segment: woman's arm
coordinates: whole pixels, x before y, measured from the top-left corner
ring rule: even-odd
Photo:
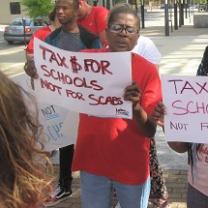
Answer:
[[[139,89],[136,83],[134,81],[131,86],[126,87],[124,95],[124,99],[127,100],[131,101],[133,104],[133,117],[135,120],[139,128],[143,133],[145,136],[149,137],[153,137],[156,131],[156,124],[153,120],[149,119],[147,112],[144,110],[140,104],[140,100],[141,94]]]

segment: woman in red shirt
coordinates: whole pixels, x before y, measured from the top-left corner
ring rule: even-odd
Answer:
[[[80,114],[80,120],[78,136],[74,157],[73,166],[74,171],[80,170],[81,188],[81,199],[83,207],[95,207],[106,208],[111,207],[111,187],[115,188],[121,207],[136,208],[146,208],[148,201],[150,188],[149,157],[149,151],[150,139],[154,134],[156,130],[155,122],[153,122],[148,118],[155,106],[161,98],[161,85],[159,75],[155,66],[138,55],[132,53],[132,61],[131,63],[133,84],[124,89],[124,99],[131,101],[134,116],[132,120],[117,118],[97,117],[85,114]],[[106,36],[109,43],[109,49],[100,49],[88,50],[88,52],[105,52],[114,52],[131,51],[137,41],[139,32],[139,19],[134,11],[127,5],[120,5],[111,10],[106,31]]]

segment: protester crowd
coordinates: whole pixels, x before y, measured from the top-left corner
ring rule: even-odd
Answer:
[[[52,188],[52,169],[48,158],[48,154],[41,149],[41,134],[42,128],[38,120],[37,108],[34,103],[33,97],[0,72],[1,98],[0,112],[1,128],[1,155],[0,160],[1,174],[0,208],[38,208],[42,206],[49,207],[58,204],[72,195],[72,171],[80,171],[81,203],[83,208],[110,208],[112,204],[112,195],[116,196],[118,202],[116,206],[123,208],[169,208],[168,195],[163,176],[162,170],[159,165],[155,143],[155,135],[157,124],[164,128],[163,119],[167,109],[162,102],[161,83],[159,73],[159,66],[161,55],[152,41],[146,37],[140,35],[140,20],[134,9],[129,4],[117,4],[110,11],[94,2],[93,7],[84,0],[56,0],[54,9],[49,15],[51,24],[35,32],[26,49],[26,58],[25,71],[31,78],[31,84],[38,76],[34,61],[34,37],[60,49],[76,52],[103,54],[131,51],[131,66],[132,82],[123,89],[123,99],[132,103],[133,119],[111,118],[104,116],[99,117],[81,113],[76,144],[72,144],[59,149],[59,179],[56,188]],[[206,182],[207,164],[206,159],[208,146],[204,144],[199,144],[176,142],[168,142],[169,146],[177,152],[188,152],[189,162],[187,208],[207,208],[208,200],[208,187]],[[207,47],[196,75],[207,76],[208,70]],[[27,108],[28,102],[34,104],[34,111]],[[120,70],[122,74],[122,65]]]

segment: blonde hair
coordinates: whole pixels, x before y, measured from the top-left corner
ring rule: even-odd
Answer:
[[[32,115],[31,111],[29,111],[24,100],[24,97],[28,97],[29,99],[33,99],[31,95],[30,95],[1,72],[0,73],[0,208],[26,208],[35,207],[43,203],[47,199],[51,189],[51,184],[52,180],[51,175],[48,171],[51,167],[49,160],[45,153],[41,150],[37,148],[36,140],[38,136],[39,128],[40,127],[37,120],[37,115]]]

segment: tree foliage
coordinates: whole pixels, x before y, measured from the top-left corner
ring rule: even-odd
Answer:
[[[51,0],[22,0],[22,4],[25,6],[29,16],[33,18],[40,16],[47,16],[50,11],[52,10],[54,5]]]

